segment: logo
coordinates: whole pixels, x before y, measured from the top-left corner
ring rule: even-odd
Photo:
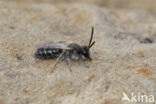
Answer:
[[[126,93],[123,92],[123,94],[122,101],[135,102],[143,102],[141,103],[146,102],[153,103],[154,101],[154,95],[144,95],[146,94],[142,95],[140,94],[142,93],[135,94],[132,92],[130,97],[128,97]]]

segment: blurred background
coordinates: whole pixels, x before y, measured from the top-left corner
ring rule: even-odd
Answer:
[[[156,0],[1,0],[4,1],[18,1],[18,3],[23,2],[29,2],[44,3],[88,3],[97,5],[105,7],[113,8],[117,8],[121,9],[119,8],[130,9],[141,9],[151,12],[154,16],[156,13],[156,8],[155,3],[156,5]]]

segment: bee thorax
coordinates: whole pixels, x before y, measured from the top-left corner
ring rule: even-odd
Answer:
[[[71,57],[72,60],[79,60],[80,58],[80,56],[75,54],[72,54]]]

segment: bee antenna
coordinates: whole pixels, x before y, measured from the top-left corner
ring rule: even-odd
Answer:
[[[89,47],[90,49],[95,43],[95,41],[93,42],[92,43]]]
[[[96,43],[94,42],[92,43],[92,42],[94,31],[94,27],[92,27],[90,40],[89,43],[88,47],[90,47],[94,44],[93,43]]]

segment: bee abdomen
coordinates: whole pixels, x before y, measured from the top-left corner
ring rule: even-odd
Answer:
[[[40,48],[36,50],[38,51],[35,52],[35,57],[41,59],[49,59],[54,58],[63,52],[62,51],[61,49],[46,49]]]

